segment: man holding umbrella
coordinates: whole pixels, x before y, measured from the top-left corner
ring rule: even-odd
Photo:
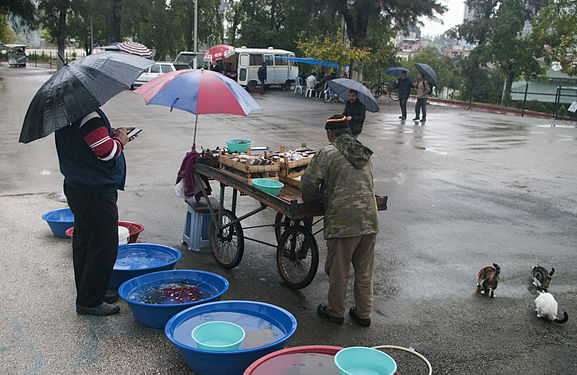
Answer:
[[[129,88],[140,74],[154,62],[129,54],[114,52],[106,52],[92,55],[67,63],[42,85],[30,103],[22,128],[19,142],[28,143],[56,132],[56,144],[61,172],[64,176],[64,191],[74,218],[74,234],[72,243],[74,273],[77,293],[76,300],[76,310],[78,314],[97,315],[111,315],[119,312],[119,307],[111,303],[118,299],[117,292],[107,292],[118,249],[118,223],[117,190],[124,188],[126,170],[123,149],[132,137],[128,134],[133,128],[112,129],[108,120],[99,107],[115,95]]]
[[[344,111],[342,114],[345,116],[349,123],[351,134],[355,139],[357,139],[362,130],[366,114],[366,109],[365,105],[358,100],[358,91],[353,89],[349,90],[348,101],[346,102]]]
[[[417,89],[417,101],[415,107],[415,112],[416,114],[414,119],[415,121],[420,119],[421,123],[426,121],[426,111],[427,101],[430,90],[430,85],[428,81],[424,77],[422,73],[419,73],[418,77],[419,81],[413,84]],[[422,108],[422,118],[420,118],[420,111]]]
[[[106,292],[118,251],[118,223],[117,190],[123,190],[126,174],[126,169],[123,151],[124,147],[130,140],[127,134],[134,128],[122,128],[112,129],[106,115],[98,108],[71,124],[56,131],[55,136],[61,172],[64,176],[64,192],[75,219],[73,242],[73,261],[77,293],[76,306],[76,313],[90,315],[111,315],[119,312],[119,306],[110,304],[119,298],[115,292]]]
[[[410,90],[412,86],[412,82],[407,76],[407,72],[402,70],[400,78],[396,80],[394,88],[398,90],[399,103],[401,108],[402,114],[399,118],[405,120],[407,116],[406,107],[407,102],[410,95]]]

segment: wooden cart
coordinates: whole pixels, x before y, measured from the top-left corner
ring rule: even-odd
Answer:
[[[210,225],[209,236],[212,252],[215,260],[222,267],[228,269],[236,267],[241,261],[244,251],[244,241],[249,240],[271,246],[276,248],[277,268],[282,279],[290,288],[297,289],[306,287],[315,277],[319,261],[318,245],[315,236],[322,228],[313,233],[313,226],[322,220],[324,210],[320,203],[302,203],[300,191],[294,187],[285,185],[277,197],[257,189],[250,184],[240,180],[222,170],[196,162],[195,167],[195,173],[216,181],[220,182],[219,207],[211,207],[205,190],[202,191],[208,205],[212,220]],[[267,208],[273,208],[277,213],[274,224],[246,227],[242,228],[241,221]],[[273,244],[245,236],[244,229],[259,228],[269,226],[274,227],[277,244]],[[237,216],[237,206],[238,192],[251,197],[260,203],[260,207],[241,216]],[[232,188],[232,200],[230,209],[224,209],[225,191],[226,186]],[[376,197],[379,210],[386,210],[387,196]],[[321,217],[313,223],[314,216]]]

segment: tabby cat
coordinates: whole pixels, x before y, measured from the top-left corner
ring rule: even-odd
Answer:
[[[568,321],[568,316],[567,312],[564,312],[564,317],[560,320],[557,315],[558,309],[558,305],[553,295],[547,292],[542,292],[538,291],[538,297],[534,300],[536,308],[537,317],[546,319],[556,323],[564,323]]]
[[[545,292],[547,292],[553,275],[556,269],[552,268],[550,272],[543,267],[538,264],[532,267],[532,275],[533,283],[538,290]]]
[[[488,294],[493,299],[495,296],[494,292],[498,285],[499,280],[500,268],[499,264],[493,263],[493,266],[489,266],[485,267],[479,271],[477,278],[477,287],[482,295]]]

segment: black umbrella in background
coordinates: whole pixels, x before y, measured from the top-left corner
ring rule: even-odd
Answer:
[[[408,76],[411,73],[409,69],[402,67],[391,67],[385,71],[385,74],[393,76],[399,76],[399,78],[402,74],[402,72],[405,72]]]
[[[417,69],[432,86],[437,86],[438,79],[436,73],[429,65],[425,64],[417,63],[415,65]]]
[[[66,64],[41,86],[32,100],[26,114],[18,142],[27,143],[46,136],[73,122],[102,105],[111,98],[122,91],[129,88],[144,70],[154,63],[147,59],[129,54],[117,52],[102,52],[104,53],[93,54]]]

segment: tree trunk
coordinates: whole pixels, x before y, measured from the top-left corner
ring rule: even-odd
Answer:
[[[59,13],[57,29],[58,29],[57,38],[57,49],[61,56],[65,59],[65,51],[66,29],[66,21],[67,9],[60,9]],[[57,70],[61,69],[64,63],[59,57],[57,60]]]
[[[513,74],[509,73],[508,75],[507,73],[505,87],[503,94],[503,105],[508,107],[511,101],[511,92],[512,84],[515,78]]]
[[[242,3],[234,10],[234,14],[232,24],[230,28],[229,29],[229,45],[234,45],[234,41],[235,43],[237,29],[240,22],[241,16],[243,11],[242,7]]]
[[[276,0],[271,0],[270,15],[270,27],[269,25],[270,30],[275,30],[276,18]]]
[[[110,42],[121,42],[121,11],[122,13],[121,4],[121,0],[112,0],[112,29],[110,38],[111,38]]]
[[[192,0],[191,3],[192,3],[192,7],[188,9],[187,10],[187,25],[185,38],[186,48],[187,51],[193,51],[193,35],[194,29],[193,31],[194,25],[194,1],[198,1],[196,0]]]

